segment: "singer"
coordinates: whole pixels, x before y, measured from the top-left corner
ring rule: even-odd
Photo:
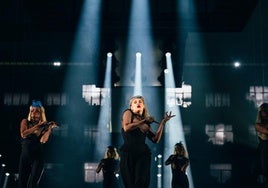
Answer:
[[[122,119],[122,134],[124,142],[120,149],[121,153],[120,162],[120,169],[123,181],[125,188],[148,188],[150,183],[151,152],[148,146],[145,142],[146,141],[146,137],[154,143],[158,143],[162,135],[164,127],[167,121],[174,117],[171,112],[166,112],[164,117],[160,123],[156,132],[154,132],[150,125],[151,123],[156,122],[153,117],[150,116],[146,107],[144,98],[141,96],[135,96],[130,99],[129,108],[123,112]]]
[[[27,118],[22,119],[20,126],[21,144],[21,152],[19,164],[19,188],[37,188],[43,169],[44,164],[43,153],[43,144],[47,142],[51,133],[52,129],[57,126],[55,122],[46,122],[45,110],[40,101],[33,101]]]

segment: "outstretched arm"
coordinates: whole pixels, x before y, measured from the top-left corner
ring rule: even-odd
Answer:
[[[154,143],[158,143],[159,142],[161,138],[163,133],[164,127],[167,121],[168,121],[176,115],[172,115],[172,114],[171,110],[168,114],[168,112],[166,112],[164,117],[160,123],[160,124],[156,132],[154,138],[153,136],[152,140]]]

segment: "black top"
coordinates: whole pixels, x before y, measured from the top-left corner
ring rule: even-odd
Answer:
[[[101,160],[102,166],[102,170],[104,179],[103,184],[103,188],[117,188],[119,184],[117,177],[116,179],[116,174],[118,171],[118,169],[119,161],[113,158],[106,158]]]
[[[176,155],[172,155],[166,160],[165,164],[168,165],[170,164],[171,165],[172,175],[172,188],[189,188],[189,183],[188,178],[185,172],[181,170],[181,168],[189,163],[189,159],[185,157]]]
[[[171,164],[172,174],[176,176],[177,175],[182,173],[186,173],[182,171],[181,172],[181,168],[189,163],[189,159],[185,157],[180,157],[177,155],[172,155],[167,159],[166,164]]]
[[[148,137],[152,135],[148,134],[151,132],[146,133],[142,132],[139,128],[133,129],[135,130],[126,131],[125,132],[123,128],[121,129],[124,142],[124,143],[120,149],[123,152],[128,152],[135,155],[143,155],[144,153],[145,152],[150,153],[150,150],[148,146],[145,142],[147,136]],[[134,116],[134,114],[132,117],[132,121]],[[149,124],[148,126],[150,126]]]

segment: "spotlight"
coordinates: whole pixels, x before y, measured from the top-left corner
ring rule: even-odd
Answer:
[[[234,67],[240,67],[241,63],[240,65],[240,62],[236,61],[238,62],[234,62]]]
[[[53,65],[56,66],[60,66],[62,64],[59,62],[54,62]]]
[[[166,74],[170,72],[169,71],[168,69],[164,69],[164,73]]]
[[[110,51],[108,54],[107,52],[107,57],[112,57],[112,53]]]
[[[171,53],[169,52],[168,51],[165,55],[167,56],[165,57],[171,57]]]
[[[141,57],[141,53],[139,52],[137,52],[136,55],[137,59],[139,57]]]

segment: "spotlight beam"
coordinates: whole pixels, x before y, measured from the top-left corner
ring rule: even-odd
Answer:
[[[98,125],[99,135],[97,138],[97,142],[96,143],[97,145],[95,154],[97,158],[101,158],[99,157],[103,155],[103,148],[105,148],[109,145],[111,145],[111,134],[112,130],[111,117],[111,87],[112,83],[111,82],[112,59],[112,55],[113,54],[109,53],[107,54],[106,67],[104,85],[104,91],[103,95],[105,95],[107,100],[103,101],[103,104],[101,105],[100,114],[98,121]]]
[[[136,61],[135,76],[135,80],[134,95],[142,95],[142,79],[141,64],[141,53],[137,52],[139,53],[136,53]]]
[[[165,111],[172,111],[172,112],[177,115],[173,118],[173,122],[177,122],[178,123],[172,125],[168,125],[166,128],[165,146],[164,153],[164,160],[166,160],[170,154],[174,153],[173,152],[174,145],[179,142],[182,141],[185,146],[185,147],[187,151],[187,145],[185,140],[182,121],[179,106],[168,106],[168,101],[170,97],[174,96],[173,94],[175,91],[175,85],[173,69],[172,62],[171,54],[167,52],[166,56],[167,70],[165,70],[165,105]],[[171,178],[172,176],[170,168],[164,168],[164,187],[170,187],[171,183]],[[193,188],[192,178],[191,174],[190,165],[187,169],[187,174],[189,179],[190,187]]]

